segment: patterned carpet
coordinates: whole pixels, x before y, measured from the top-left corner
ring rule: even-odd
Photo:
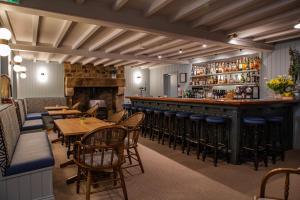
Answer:
[[[178,150],[175,151],[168,148],[167,145],[163,146],[147,139],[141,138],[140,141],[139,150],[144,164],[145,174],[141,173],[138,167],[128,169],[128,171],[124,171],[129,200],[191,200],[195,199],[212,200],[252,199],[253,195],[257,193],[261,178],[265,172],[277,166],[272,166],[266,169],[263,167],[256,173],[250,164],[241,165],[237,166],[221,162],[217,168],[214,167],[209,159],[205,162],[196,159],[194,155],[187,156],[183,154]],[[85,199],[85,182],[81,182],[81,189],[80,194],[76,194],[75,189],[75,184],[68,185],[64,182],[67,178],[76,174],[76,166],[74,165],[62,169],[58,166],[66,160],[66,149],[59,142],[52,145],[56,163],[54,170],[54,193],[57,200],[74,200]],[[91,199],[112,200],[116,200],[123,199],[122,191],[120,189],[98,193],[91,194]],[[292,160],[283,164],[287,166],[300,166],[299,156],[299,152],[292,152],[287,155],[287,160]],[[280,190],[282,182],[282,178],[271,179],[270,190],[278,194],[283,194]],[[291,190],[291,199],[299,199],[299,194],[295,193],[294,185],[300,185],[300,178],[291,178],[292,187]],[[51,140],[56,137],[55,133],[50,132],[49,136]],[[281,162],[278,166],[282,165]]]

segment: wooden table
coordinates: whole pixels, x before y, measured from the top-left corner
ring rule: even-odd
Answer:
[[[58,110],[69,109],[69,107],[67,106],[47,106],[43,108],[48,111],[53,110]]]
[[[64,117],[68,115],[77,115],[81,114],[81,112],[77,110],[51,110],[47,112],[49,113],[48,114],[51,116],[62,116]]]
[[[68,142],[67,147],[68,148],[67,153],[67,154],[68,159],[71,153],[72,153],[71,148],[71,138],[75,139],[80,140],[81,136],[82,136],[87,133],[101,127],[112,125],[113,123],[103,121],[93,117],[88,117],[90,118],[86,118],[83,120],[79,118],[63,119],[54,120],[54,122],[60,132]],[[70,160],[66,162],[61,164],[60,167],[62,168],[75,163],[74,162],[73,160]],[[76,178],[76,176],[68,179],[66,180],[67,184],[73,183]]]

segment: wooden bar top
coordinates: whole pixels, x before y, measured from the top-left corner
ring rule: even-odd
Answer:
[[[58,110],[69,109],[69,107],[67,106],[47,106],[43,108],[46,110]]]
[[[51,116],[56,116],[63,115],[61,116],[68,115],[77,115],[81,114],[81,112],[77,110],[52,110],[48,111],[48,114]]]
[[[265,99],[245,100],[238,100],[218,99],[205,99],[187,98],[183,98],[163,97],[151,97],[131,96],[127,96],[128,99],[133,100],[155,101],[169,102],[186,103],[197,103],[201,104],[222,105],[234,106],[253,105],[260,105],[281,104],[293,104],[298,103],[300,102],[299,100],[289,99]]]

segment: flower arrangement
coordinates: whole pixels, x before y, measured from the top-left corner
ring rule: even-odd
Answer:
[[[278,76],[275,78],[270,80],[266,83],[268,87],[274,91],[276,93],[281,95],[285,97],[289,97],[293,96],[293,95],[292,91],[295,84],[291,76]]]

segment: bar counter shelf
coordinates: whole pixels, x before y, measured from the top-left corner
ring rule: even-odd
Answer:
[[[153,97],[152,97],[130,96],[126,97],[126,98],[130,99],[133,106],[136,107],[147,107],[164,110],[183,111],[194,112],[192,113],[213,116],[220,116],[229,119],[229,124],[228,129],[230,136],[230,141],[231,163],[235,164],[239,164],[239,159],[240,139],[242,128],[242,119],[246,116],[264,117],[273,116],[282,116],[284,119],[283,126],[283,130],[286,130],[284,140],[284,147],[287,149],[291,149],[293,145],[294,117],[294,107],[299,104],[300,100],[286,99],[267,99],[245,100],[206,99],[184,98]]]

